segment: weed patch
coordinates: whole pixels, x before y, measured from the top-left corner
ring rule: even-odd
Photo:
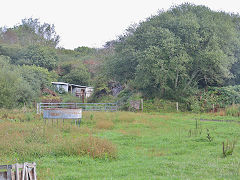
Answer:
[[[237,140],[235,139],[232,141],[227,140],[225,144],[225,142],[222,143],[223,149],[222,148],[223,152],[223,157],[228,157],[226,156],[232,155],[235,148],[235,146],[237,142]]]
[[[103,121],[97,121],[96,126],[96,128],[101,129],[113,129],[114,125],[115,124],[111,121],[105,120],[101,120]]]

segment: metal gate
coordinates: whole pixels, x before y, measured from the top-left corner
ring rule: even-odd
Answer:
[[[42,113],[42,110],[45,109],[53,108],[58,109],[58,108],[71,109],[76,109],[80,108],[84,111],[109,111],[114,112],[112,111],[117,111],[118,109],[117,103],[37,103],[37,112],[38,114]]]

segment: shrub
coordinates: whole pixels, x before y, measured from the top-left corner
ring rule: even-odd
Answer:
[[[157,99],[153,99],[155,100],[150,100],[144,101],[143,106],[144,106],[143,108],[144,112],[162,112],[160,111],[169,112],[175,112],[176,110],[176,102],[168,101],[169,100]],[[181,107],[181,104],[179,104],[179,107]]]
[[[77,97],[72,94],[68,93],[64,94],[61,96],[61,98],[63,103],[82,103],[82,98]]]

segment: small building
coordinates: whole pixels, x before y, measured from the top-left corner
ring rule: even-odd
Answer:
[[[87,86],[83,86],[72,84],[69,85],[73,88],[72,89],[71,93],[75,94],[75,96],[79,97],[84,95],[86,98],[86,90]]]
[[[59,82],[52,82],[52,84],[56,89],[58,91],[61,93],[65,92],[69,92],[69,83]]]
[[[87,98],[91,96],[92,95],[94,91],[94,87],[86,87],[86,96]]]
[[[52,85],[56,87],[55,88],[61,93],[62,92],[69,92],[80,98],[82,97],[84,102],[84,99],[88,98],[93,94],[94,88],[92,87],[83,86],[79,85],[73,84],[62,82],[52,82]]]

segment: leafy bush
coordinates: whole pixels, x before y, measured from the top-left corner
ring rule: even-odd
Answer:
[[[71,69],[70,72],[62,77],[63,81],[66,82],[75,84],[82,85],[86,86],[89,85],[90,81],[90,73],[89,73],[87,68],[82,64],[78,64],[78,66]]]
[[[40,93],[42,88],[50,85],[50,82],[56,79],[56,73],[50,72],[46,69],[41,67],[33,66],[26,66],[28,65],[19,66],[11,65],[9,58],[4,56],[0,56],[0,99],[1,99],[0,103],[0,107],[12,108],[21,105],[26,104],[30,105],[33,102],[38,100]]]
[[[162,111],[167,112],[175,112],[176,110],[176,102],[172,102],[167,100],[159,99],[155,99],[153,100],[145,100],[143,104],[144,107],[143,108],[144,112],[164,112]]]
[[[189,97],[186,101],[185,103],[188,104],[189,110],[193,111],[194,112],[208,112],[210,111],[215,112],[222,108],[227,108],[230,112],[229,106],[236,103],[236,104],[240,104],[240,85],[236,85],[238,86],[215,87],[209,87],[208,89],[200,90],[199,90],[197,94]]]
[[[0,103],[0,107],[10,108],[15,107],[22,104],[31,102],[35,98],[35,94],[32,90],[30,86],[21,76],[18,71],[9,65],[10,66],[5,65],[0,68],[0,99],[1,99]]]
[[[54,49],[49,47],[42,46],[36,45],[31,45],[33,46],[29,46],[26,48],[21,50],[21,52],[19,56],[22,58],[18,60],[17,60],[16,64],[23,65],[23,64],[30,65],[34,65],[46,68],[46,69],[50,70],[55,69],[58,58],[56,53]]]
[[[64,94],[62,94],[61,97],[62,102],[65,103],[82,103],[82,98],[77,97],[72,94],[68,93]]]
[[[56,72],[52,71],[51,72],[46,69],[46,68],[35,66],[36,65],[31,66],[27,65],[23,65],[23,66],[18,67],[18,69],[22,77],[30,84],[34,91],[40,93],[40,91],[42,88],[51,86],[51,82],[57,80],[57,76]]]

